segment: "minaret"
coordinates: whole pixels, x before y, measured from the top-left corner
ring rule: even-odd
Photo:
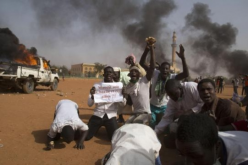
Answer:
[[[175,59],[176,57],[176,46],[177,48],[176,39],[176,33],[174,30],[173,34],[172,41],[171,47],[172,45],[172,61],[171,66],[174,71],[175,71],[176,67]]]

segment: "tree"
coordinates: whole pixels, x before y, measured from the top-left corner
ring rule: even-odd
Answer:
[[[95,64],[94,68],[96,73],[96,76],[98,79],[99,75],[106,66],[107,65],[103,64],[96,62],[97,63],[93,63]]]

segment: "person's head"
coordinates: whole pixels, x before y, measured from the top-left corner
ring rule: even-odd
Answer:
[[[161,75],[161,79],[163,80],[167,79],[166,78],[170,73],[170,63],[166,62],[163,62],[160,66],[160,70],[159,68]]]
[[[221,144],[219,140],[218,135],[217,127],[213,119],[207,115],[205,114],[193,114],[185,116],[184,116],[182,120],[181,120],[177,130],[176,139],[176,146],[181,155],[184,156],[196,165],[213,165],[217,161],[218,155],[218,151],[220,148]]]
[[[181,83],[178,81],[174,79],[170,79],[166,82],[165,89],[165,90],[167,94],[170,98],[171,99],[174,101],[179,101],[182,96],[183,92]]]
[[[129,74],[131,81],[135,81],[139,80],[140,76],[141,78],[141,73],[140,69],[136,66],[134,66],[130,68],[130,73]]]
[[[104,78],[104,82],[113,82],[114,75],[114,71],[112,67],[110,66],[108,66],[104,68],[104,75],[103,73]]]
[[[75,132],[71,126],[67,125],[68,126],[64,126],[61,133],[61,137],[64,139],[62,140],[69,144],[70,142],[74,140],[74,136]]]
[[[198,83],[197,90],[198,88],[199,95],[203,102],[207,104],[211,104],[214,100],[216,97],[216,89],[214,81],[210,79],[203,79]]]
[[[121,68],[117,67],[113,67],[114,71],[114,78],[113,78],[115,82],[119,82],[120,80],[120,76]]]

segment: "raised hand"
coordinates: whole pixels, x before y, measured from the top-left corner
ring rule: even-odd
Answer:
[[[145,39],[147,43],[147,45],[152,46],[154,46],[155,42],[156,44],[156,39],[153,37],[149,37]]]
[[[176,52],[179,58],[181,58],[181,59],[185,57],[184,54],[185,51],[183,46],[182,45],[181,43],[179,46],[180,49],[178,54],[178,52]]]

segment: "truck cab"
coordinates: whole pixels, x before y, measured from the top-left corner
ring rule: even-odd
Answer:
[[[49,61],[48,61],[43,57],[39,56],[35,56],[33,60],[35,60],[35,65],[27,65],[16,63],[9,63],[9,67],[3,71],[1,71],[0,78],[0,87],[5,86],[12,87],[16,87],[24,91],[24,93],[32,93],[33,91],[38,85],[47,86],[51,88],[51,90],[56,90],[58,86],[59,81],[59,77],[57,73],[52,71],[50,67]]]

